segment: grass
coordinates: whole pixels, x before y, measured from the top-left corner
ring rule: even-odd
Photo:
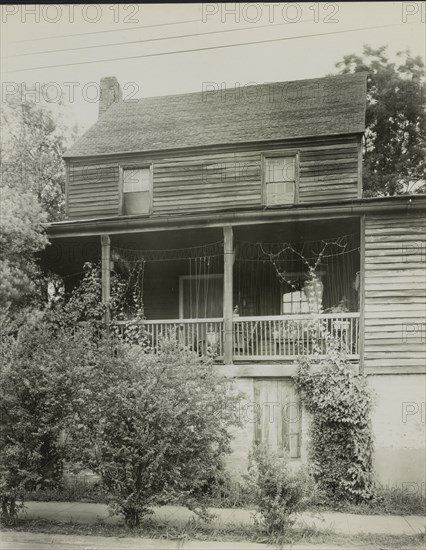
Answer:
[[[252,525],[234,524],[219,526],[194,519],[181,526],[174,526],[159,520],[150,518],[143,521],[139,527],[131,530],[123,524],[107,524],[99,522],[92,525],[71,523],[62,523],[39,519],[35,520],[20,519],[12,526],[4,528],[4,531],[10,530],[36,533],[114,537],[141,537],[181,541],[195,540],[212,541],[243,541],[274,544],[279,548],[282,544],[308,544],[317,545],[322,544],[352,546],[356,548],[383,550],[388,549],[409,549],[424,548],[426,541],[425,534],[413,535],[386,535],[362,534],[349,536],[337,534],[331,531],[320,531],[313,528],[305,528],[301,529],[293,528],[279,537],[274,537]]]
[[[24,498],[25,501],[33,501],[48,502],[52,501],[61,502],[79,502],[102,503],[107,503],[107,494],[100,488],[99,484],[88,483],[86,480],[76,479],[71,482],[64,483],[62,487],[56,488],[44,489],[37,491],[25,493]]]
[[[426,515],[426,500],[424,494],[410,494],[397,487],[386,487],[379,490],[378,498],[373,501],[356,504],[349,502],[341,501],[339,502],[328,500],[322,495],[318,498],[314,498],[309,506],[309,510],[322,512],[331,511],[342,512],[351,514],[370,515]]]
[[[323,493],[314,496],[308,507],[310,511],[318,511],[323,512],[332,511],[366,515],[426,515],[426,500],[424,494],[410,494],[397,487],[384,487],[379,490],[379,497],[376,501],[359,504],[355,504],[348,502],[327,500]],[[71,482],[66,482],[61,489],[47,489],[25,495],[25,501],[41,501],[84,502],[107,503],[107,495],[99,486],[81,479],[75,479]],[[237,508],[254,509],[253,505],[243,485],[239,484],[237,490],[233,484],[230,488],[225,488],[221,491],[217,491],[215,496],[209,499],[208,506],[219,508]]]

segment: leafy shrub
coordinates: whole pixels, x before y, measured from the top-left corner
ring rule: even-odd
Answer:
[[[72,331],[60,329],[52,322],[48,315],[40,313],[31,317],[13,335],[3,334],[0,340],[0,357],[2,365],[0,376],[0,397],[2,411],[0,425],[0,489],[3,515],[5,520],[12,520],[18,511],[16,502],[25,492],[58,486],[61,482],[64,447],[61,443],[61,436],[72,414],[73,394],[77,385],[75,365],[84,365],[88,354],[94,346],[84,330]]]
[[[224,469],[223,476],[216,479],[208,485],[207,500],[208,506],[219,508],[253,508],[252,493],[247,484],[232,477],[229,471],[225,470]]]
[[[336,500],[343,499],[355,502],[367,501],[375,498],[375,486],[373,472],[373,440],[370,419],[370,414],[373,403],[372,396],[365,377],[353,371],[353,367],[346,357],[346,353],[338,339],[328,333],[323,327],[319,325],[319,331],[322,337],[320,354],[298,356],[298,371],[295,381],[296,387],[307,410],[312,414],[311,435],[311,464],[315,480],[331,499]],[[318,333],[317,325],[312,338]]]
[[[222,457],[231,451],[229,427],[238,423],[237,418],[221,413],[239,397],[233,393],[230,380],[216,374],[211,362],[180,346],[174,338],[163,340],[157,354],[143,353],[140,347],[125,344],[118,340],[100,343],[110,348],[108,361],[100,361],[96,359],[80,373],[79,393],[77,400],[80,405],[72,436],[76,456],[89,468],[101,476],[102,484],[111,495],[110,504],[114,512],[122,514],[127,524],[132,527],[139,524],[141,517],[150,513],[150,507],[161,499],[185,501],[189,507],[194,508],[200,503],[208,485],[223,470]]]
[[[281,535],[296,522],[294,515],[306,509],[306,505],[313,486],[306,472],[302,470],[294,473],[290,471],[286,455],[271,451],[264,445],[254,446],[249,456],[249,466],[246,480],[254,502],[257,506],[267,531],[272,535]]]

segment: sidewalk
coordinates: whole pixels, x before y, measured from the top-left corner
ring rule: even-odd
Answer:
[[[362,533],[397,535],[413,535],[424,532],[426,525],[426,518],[419,516],[396,516],[362,515],[328,512],[313,514],[305,511],[297,521],[297,526],[311,526],[321,530],[329,529],[337,533],[351,535]],[[117,523],[121,521],[119,517],[110,517],[105,504],[58,502],[27,502],[23,515],[28,518],[41,518],[63,522],[71,522],[91,524],[100,520],[109,523]],[[240,523],[247,524],[252,522],[252,512],[241,509],[223,509],[209,508],[211,512],[217,515],[216,524],[221,525]],[[158,508],[154,508],[155,516],[176,525],[184,523],[195,515],[184,507],[174,506],[164,506]]]
[[[132,550],[261,550],[272,550],[277,548],[271,545],[243,542],[199,541],[182,541],[136,538],[128,538],[64,535],[51,535],[32,533],[20,533],[6,532],[1,535],[1,550]],[[284,545],[282,550],[353,550],[353,546],[349,547],[322,545]]]

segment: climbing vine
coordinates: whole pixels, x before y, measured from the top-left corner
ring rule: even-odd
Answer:
[[[311,261],[298,249],[285,245],[275,254],[268,254],[279,278],[293,287],[293,283],[281,266],[280,259],[289,248],[307,266],[304,291],[311,316],[302,322],[302,330],[309,333],[310,349],[301,350],[297,360],[298,371],[295,380],[296,388],[306,409],[312,416],[310,440],[310,461],[314,478],[331,499],[348,500],[357,502],[374,499],[375,495],[375,486],[373,472],[373,440],[370,419],[373,399],[365,376],[355,372],[352,364],[347,357],[348,349],[345,339],[341,337],[341,327],[338,320],[328,325],[327,320],[318,315],[324,312],[322,301],[323,295],[323,285],[317,273],[328,247],[332,245],[344,251],[345,243],[339,241],[323,243]],[[335,311],[344,308],[343,298],[338,306],[333,307]]]
[[[143,324],[144,319],[143,290],[144,264],[141,262],[136,265],[132,265],[129,270],[122,266],[111,273],[111,290],[108,304],[102,303],[102,292],[101,269],[100,264],[85,263],[84,268],[84,275],[78,286],[65,299],[61,310],[61,324],[72,326],[80,326],[85,325],[98,333],[107,330],[123,339],[128,343],[136,343],[146,351],[150,350],[151,344],[150,339],[145,330]],[[110,325],[106,328],[105,321],[105,314],[107,307],[110,315]]]
[[[375,497],[375,487],[373,473],[373,440],[370,419],[370,415],[373,404],[373,399],[365,376],[355,373],[342,348],[341,342],[322,328],[320,328],[322,343],[322,355],[301,355],[298,359],[298,370],[295,382],[297,390],[307,410],[312,416],[310,439],[311,443],[310,456],[313,474],[317,482],[331,499],[343,499],[356,502],[370,500]]]

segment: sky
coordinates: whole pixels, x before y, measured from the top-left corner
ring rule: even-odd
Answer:
[[[426,48],[426,2],[358,2],[307,3],[100,4],[2,5],[1,34],[2,102],[9,93],[27,94],[40,100],[46,100],[56,109],[60,99],[66,100],[66,117],[84,130],[96,121],[98,114],[99,79],[104,76],[116,76],[122,87],[125,99],[201,91],[207,88],[232,88],[249,84],[321,77],[336,71],[335,65],[345,54],[361,54],[364,43],[373,47],[388,46],[389,58],[394,59],[398,51],[408,50],[424,59]],[[219,46],[269,40],[276,41],[223,48]]]

